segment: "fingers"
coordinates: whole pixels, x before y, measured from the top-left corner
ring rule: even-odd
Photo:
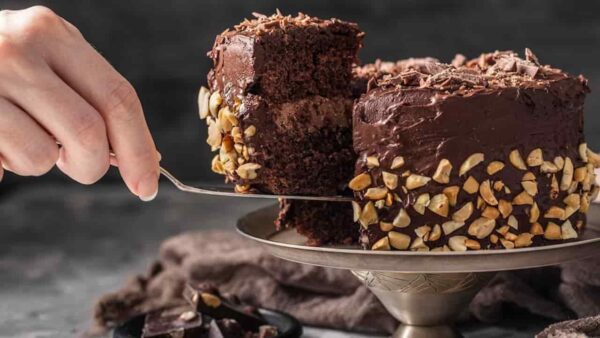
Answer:
[[[63,44],[52,50],[48,50],[47,55],[48,62],[52,69],[94,107],[102,116],[106,125],[108,137],[112,150],[115,154],[119,169],[124,180],[132,192],[144,200],[152,199],[158,191],[159,161],[156,148],[146,123],[141,104],[135,91],[129,82],[125,79],[81,37],[78,45]]]
[[[0,151],[2,162],[2,166],[19,175],[26,176],[38,176],[46,173],[54,166],[58,159],[59,155],[59,151],[55,141],[48,133],[22,110],[10,102],[4,99],[0,99]],[[4,171],[0,170],[0,181]]]
[[[62,171],[77,181],[86,184],[91,184],[104,175],[109,166],[108,154],[109,150],[106,128],[102,116],[83,98],[60,78],[48,65],[45,59],[46,49],[54,45],[67,44],[77,36],[63,20],[47,8],[38,6],[20,11],[0,11],[0,96],[18,106],[48,134],[52,135],[53,147],[57,147],[55,141],[58,140],[63,146],[60,150],[56,149],[58,159],[57,164]],[[47,142],[32,138],[27,144],[31,151],[38,147],[43,150]],[[9,150],[9,155],[2,154],[9,167],[13,169],[13,153]],[[14,171],[20,171],[24,168],[16,167]],[[7,140],[3,144],[10,144]]]
[[[127,186],[143,200],[152,199],[158,191],[159,161],[156,150],[145,120],[140,102],[132,86],[119,74],[91,47],[76,28],[45,7],[36,6],[22,11],[0,11],[0,95],[19,106],[50,134],[64,146],[59,151],[58,167],[80,183],[93,183],[105,173],[110,163],[117,164]],[[109,160],[109,148],[116,154],[116,158]]]
[[[20,68],[21,77],[11,79],[13,85],[3,88],[4,96],[22,108],[62,144],[57,165],[63,172],[78,182],[85,184],[92,184],[102,177],[109,168],[109,148],[104,121],[98,112],[79,95],[56,75],[47,65],[32,63]],[[36,80],[27,82],[28,77]],[[34,77],[30,72],[36,72]]]

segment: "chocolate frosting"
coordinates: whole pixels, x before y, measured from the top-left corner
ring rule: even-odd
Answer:
[[[354,149],[363,155],[376,154],[391,161],[395,156],[402,155],[413,167],[409,169],[431,176],[441,158],[448,158],[459,164],[474,152],[485,152],[488,160],[505,160],[510,150],[517,148],[524,154],[537,147],[547,148],[549,158],[561,154],[575,157],[579,143],[583,143],[583,105],[585,96],[589,91],[586,80],[582,77],[573,77],[556,69],[543,67],[535,78],[513,71],[504,71],[492,66],[484,68],[485,73],[471,68],[458,68],[427,61],[417,69],[410,68],[396,76],[383,79],[354,106]],[[504,55],[519,59],[511,52],[496,52],[498,59],[505,60]],[[419,79],[417,83],[410,79]]]

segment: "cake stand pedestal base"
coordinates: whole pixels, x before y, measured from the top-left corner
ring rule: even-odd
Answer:
[[[461,337],[457,330],[453,329],[452,325],[460,313],[466,309],[473,298],[480,289],[488,283],[495,273],[410,273],[352,270],[353,274],[367,286],[378,298],[391,315],[403,323],[398,329],[393,337],[397,338],[402,337]]]
[[[458,330],[455,329],[451,326],[446,325],[432,326],[426,326],[408,325],[402,324],[396,331],[392,336],[392,338],[429,338],[433,337],[448,338],[461,338],[463,337]]]

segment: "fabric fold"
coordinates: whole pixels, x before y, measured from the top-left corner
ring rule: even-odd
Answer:
[[[258,245],[232,232],[218,231],[185,233],[171,238],[162,243],[158,260],[143,274],[133,277],[118,291],[102,296],[95,308],[96,332],[109,328],[133,316],[153,310],[184,303],[181,294],[186,281],[215,283],[222,292],[236,294],[244,302],[257,306],[281,310],[289,313],[307,325],[336,329],[391,334],[399,324],[385,309],[372,293],[348,271],[311,266],[282,260],[269,254]],[[499,273],[475,298],[469,307],[472,317],[484,322],[494,322],[502,319],[504,304],[514,304],[530,312],[558,321],[600,314],[600,261],[597,256],[591,259],[566,263],[564,266]],[[599,322],[598,317],[591,317],[578,324],[566,324],[555,328],[588,329]],[[539,337],[552,337],[553,327],[541,333]]]

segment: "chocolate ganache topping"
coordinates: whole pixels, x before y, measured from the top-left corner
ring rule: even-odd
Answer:
[[[532,148],[543,146],[549,149],[565,149],[569,155],[576,155],[577,145],[583,141],[583,105],[585,96],[589,91],[586,80],[582,76],[574,77],[558,69],[540,65],[532,54],[525,60],[521,59],[513,52],[493,52],[469,61],[464,65],[457,67],[422,58],[397,76],[386,76],[373,84],[374,88],[362,97],[355,107],[354,120],[354,147],[356,151],[378,153],[381,157],[391,159],[399,153],[414,166],[413,170],[431,175],[441,158],[453,157],[463,159],[469,156],[474,148],[506,154],[516,147]]]

